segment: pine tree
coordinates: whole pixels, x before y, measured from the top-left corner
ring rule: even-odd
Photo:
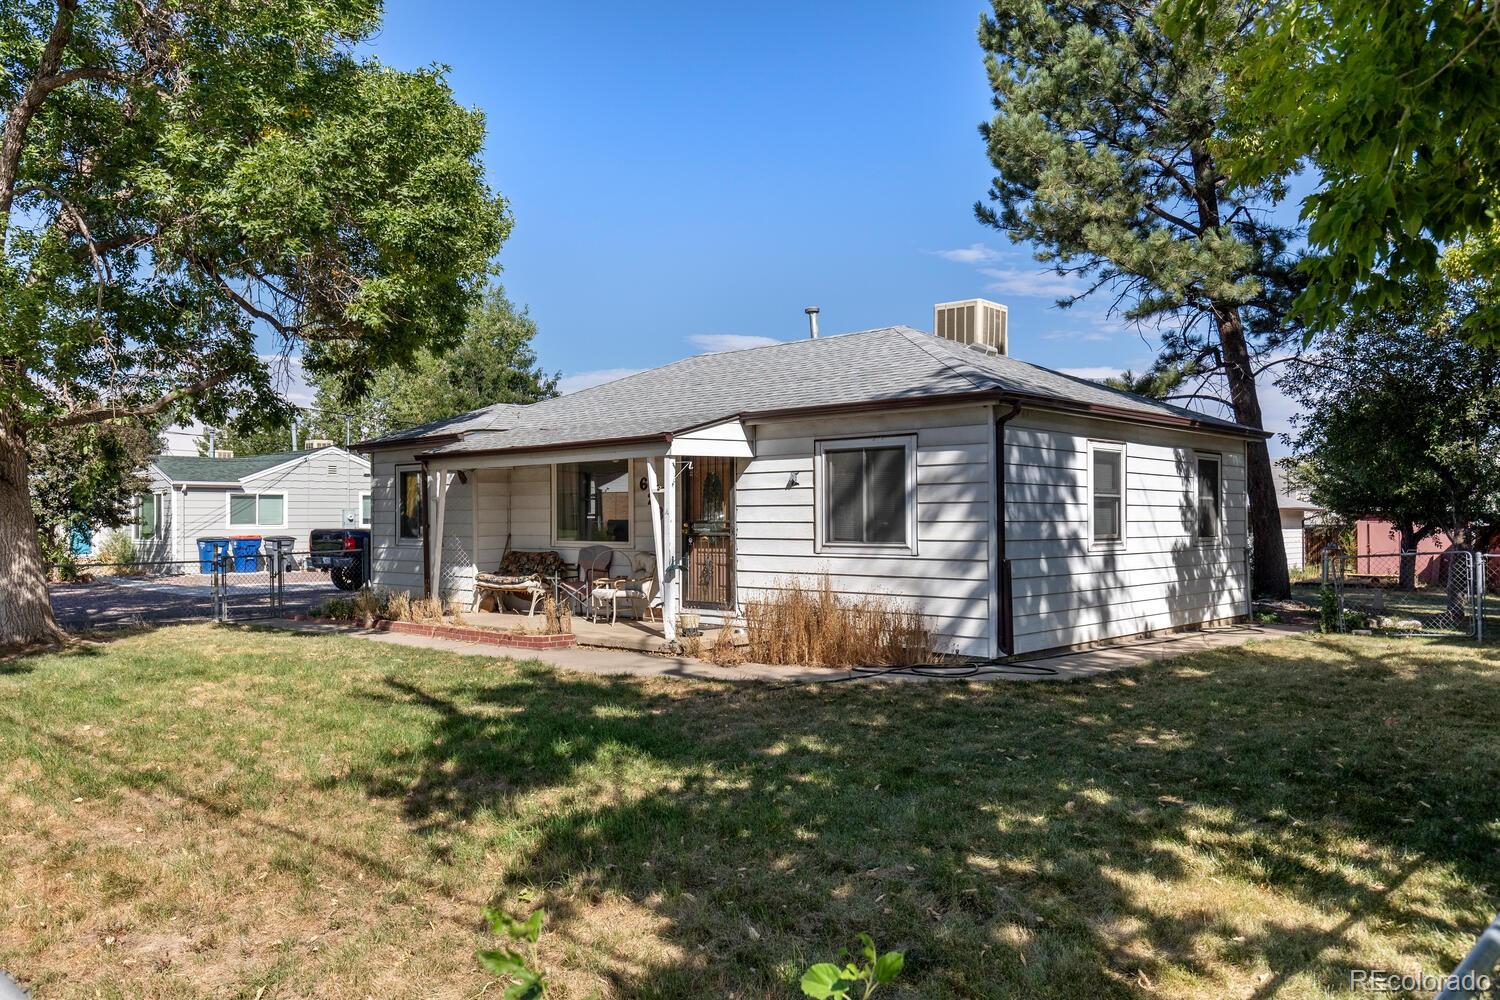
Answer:
[[[1287,243],[1291,233],[1266,221],[1266,211],[1282,193],[1276,185],[1234,189],[1215,159],[1214,147],[1224,134],[1224,79],[1218,64],[1237,33],[1218,32],[1219,46],[1177,43],[1160,28],[1154,5],[1100,0],[993,0],[993,13],[982,17],[979,31],[993,94],[994,118],[980,127],[995,171],[988,201],[974,206],[978,219],[1035,248],[1037,260],[1087,281],[1085,295],[1107,290],[1127,318],[1161,332],[1160,371],[1192,370],[1197,386],[1221,385],[1232,418],[1252,428],[1263,427],[1255,379],[1257,360],[1298,333],[1286,322],[1287,307],[1301,285]],[[1269,455],[1263,440],[1249,446],[1248,479],[1256,593],[1286,596],[1289,584]]]

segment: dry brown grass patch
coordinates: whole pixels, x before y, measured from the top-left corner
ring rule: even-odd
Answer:
[[[837,666],[902,666],[929,660],[933,639],[922,616],[884,598],[866,597],[853,600],[836,595],[826,574],[810,586],[800,578],[786,581],[781,588],[748,603],[745,612],[749,658],[769,664]]]

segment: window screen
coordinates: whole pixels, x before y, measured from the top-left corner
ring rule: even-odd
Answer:
[[[909,498],[906,479],[907,469],[906,448],[901,446],[829,450],[825,451],[827,490],[826,534],[828,542],[847,544],[907,545],[909,528]]]
[[[284,521],[285,499],[283,495],[275,494],[262,494],[257,497],[258,513],[258,525],[263,526],[280,526]]]
[[[248,494],[230,495],[229,504],[229,521],[231,526],[256,526],[256,496]]]
[[[140,498],[138,517],[138,537],[143,540],[149,540],[156,536],[159,526],[160,499],[154,494],[147,494]]]
[[[1117,541],[1123,537],[1123,453],[1119,450],[1099,448],[1093,451],[1092,464],[1092,488],[1093,538],[1097,541]]]
[[[370,495],[363,495],[361,498],[361,524],[367,525],[371,523],[372,511],[372,501]]]

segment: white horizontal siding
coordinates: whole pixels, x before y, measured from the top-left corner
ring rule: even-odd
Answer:
[[[1007,556],[1011,565],[1016,650],[1030,652],[1168,629],[1243,615],[1246,604],[1246,508],[1243,441],[1151,427],[1024,410],[1006,430]],[[1088,534],[1088,445],[1090,440],[1126,443],[1126,540],[1108,549],[1092,544]],[[1216,451],[1222,458],[1224,537],[1204,543],[1196,539],[1195,453]]]
[[[988,655],[991,639],[991,541],[990,408],[966,407],[841,416],[820,420],[780,420],[755,427],[754,455],[737,478],[735,494],[737,599],[739,603],[788,587],[793,581],[810,586],[826,575],[833,592],[853,600],[874,594],[925,616],[940,651],[979,656]],[[816,445],[820,439],[915,435],[917,479],[917,537],[914,554],[850,555],[815,551]]]

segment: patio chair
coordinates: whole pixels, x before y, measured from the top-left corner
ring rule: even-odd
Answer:
[[[553,579],[558,599],[570,601],[578,613],[594,618],[594,612],[590,595],[597,581],[608,578],[611,564],[615,555],[615,548],[602,545],[590,545],[580,549],[575,576],[565,578],[560,574]]]
[[[624,601],[638,607],[636,618],[641,619],[648,617],[656,589],[656,569],[654,556],[650,553],[638,552],[630,556],[631,570],[630,575],[613,577],[599,580],[590,594],[590,604],[595,613],[601,613],[606,602],[610,609],[610,625],[617,622],[620,602]]]

